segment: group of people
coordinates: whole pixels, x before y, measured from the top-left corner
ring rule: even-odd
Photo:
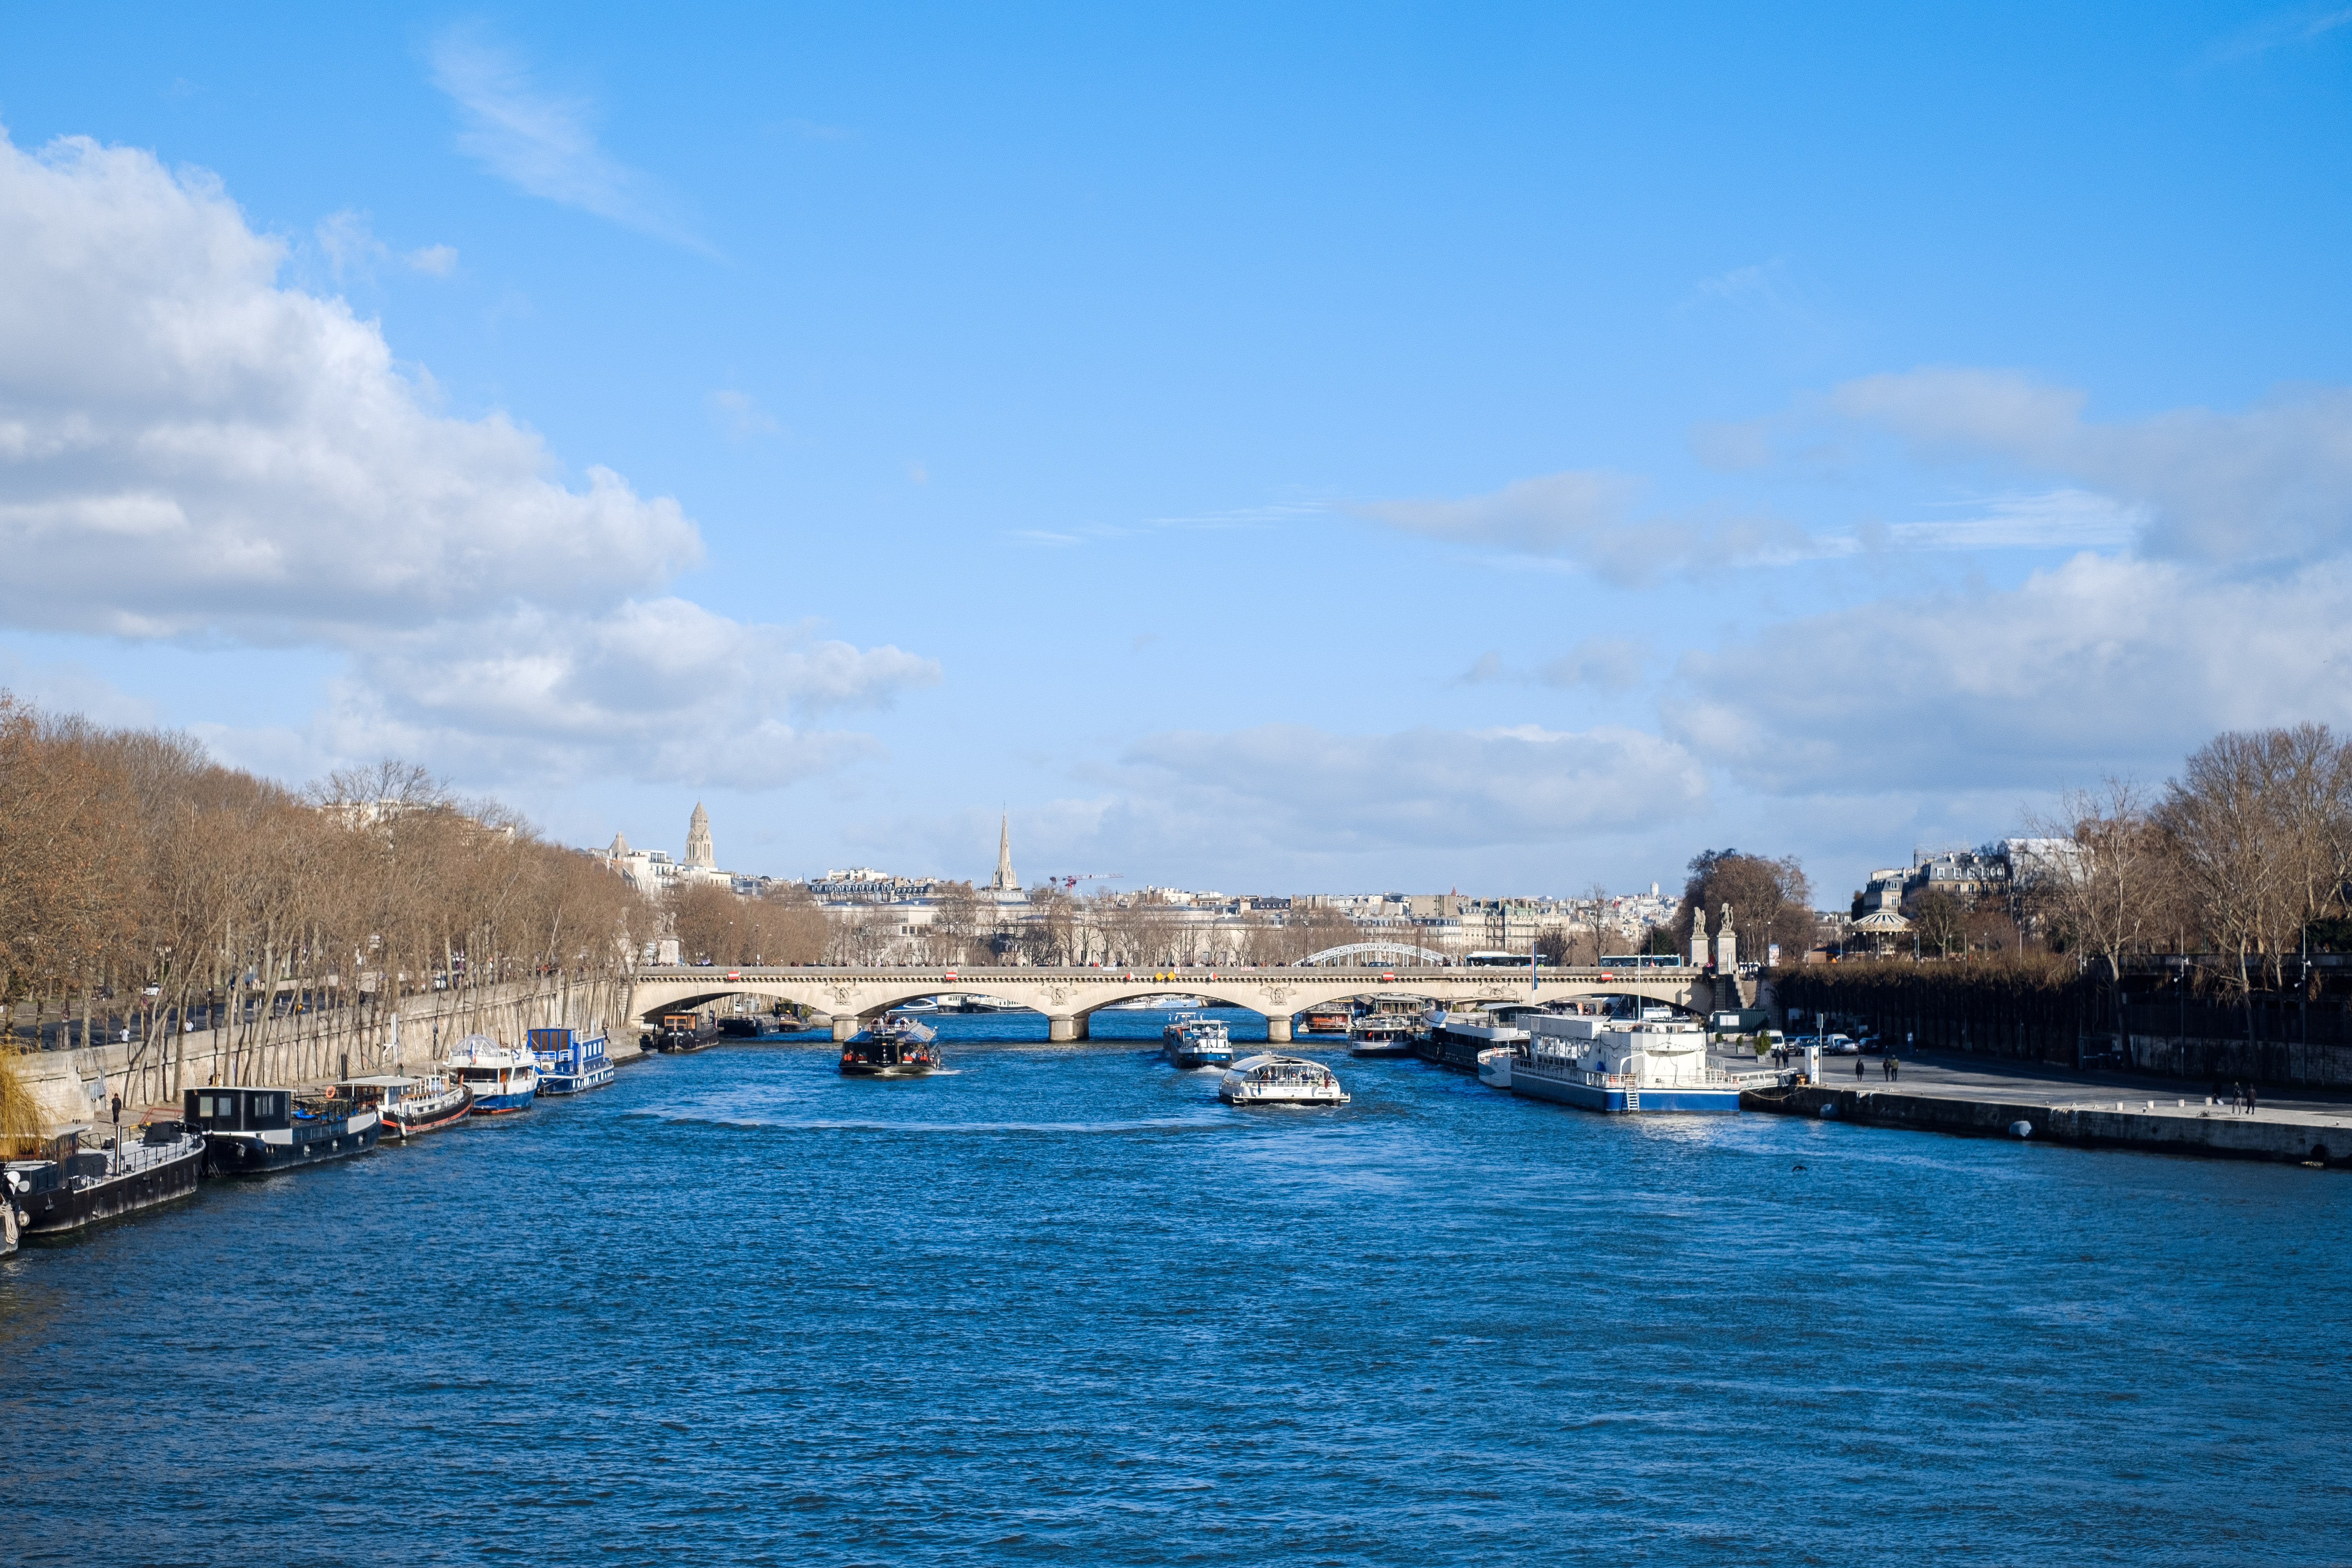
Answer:
[[[2217,1078],[2213,1086],[2212,1100],[2218,1104],[2226,1104],[2249,1115],[2254,1114],[2257,1109],[2257,1091],[2254,1084],[2247,1081],[2239,1081],[2228,1086],[2226,1092],[2224,1082]]]

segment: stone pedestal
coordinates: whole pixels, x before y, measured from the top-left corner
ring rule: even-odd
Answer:
[[[849,1041],[858,1030],[858,1019],[852,1015],[832,1017],[830,1024],[832,1038],[837,1043]]]
[[[1293,1039],[1293,1019],[1291,1016],[1269,1016],[1266,1022],[1267,1038],[1270,1043],[1276,1044],[1291,1043]]]

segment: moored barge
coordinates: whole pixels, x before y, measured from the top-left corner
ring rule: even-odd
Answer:
[[[382,1132],[379,1112],[341,1097],[300,1095],[279,1087],[214,1087],[185,1091],[185,1122],[204,1134],[205,1169],[208,1173],[225,1175],[257,1173],[319,1163],[373,1148]]]
[[[205,1163],[205,1135],[180,1121],[162,1121],[124,1131],[118,1123],[110,1133],[89,1124],[68,1128],[51,1138],[47,1158],[6,1161],[5,1182],[26,1236],[62,1235],[100,1221],[194,1194]]]

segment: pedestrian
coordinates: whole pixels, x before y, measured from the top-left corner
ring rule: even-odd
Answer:
[[[1864,1077],[1864,1064],[1858,1057],[1855,1068],[1855,1075],[1858,1080]]]
[[[1891,1079],[1899,1081],[1899,1058],[1891,1058],[1889,1065]]]
[[[2247,1113],[2251,1116],[2258,1112],[2257,1088],[2253,1082],[2249,1081],[2246,1087],[2245,1097]]]

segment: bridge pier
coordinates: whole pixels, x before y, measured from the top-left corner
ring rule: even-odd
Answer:
[[[1063,1043],[1088,1040],[1090,1037],[1088,1017],[1084,1015],[1049,1017],[1049,1042]]]
[[[1293,1042],[1293,1015],[1267,1015],[1266,1019],[1267,1039],[1272,1044],[1284,1044]]]
[[[858,1032],[859,1021],[855,1016],[845,1015],[833,1017],[830,1022],[831,1037],[835,1043],[848,1042]]]

